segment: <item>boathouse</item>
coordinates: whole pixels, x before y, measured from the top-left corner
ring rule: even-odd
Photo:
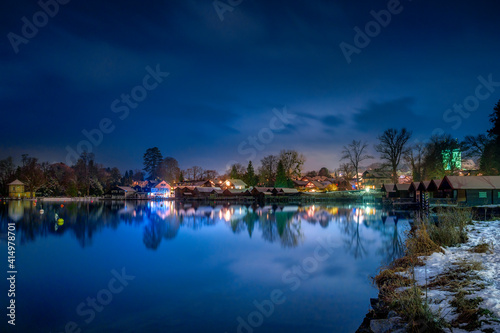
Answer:
[[[452,198],[458,203],[470,206],[496,204],[500,204],[500,196],[499,192],[500,186],[500,176],[446,176],[439,186],[438,190],[443,191],[447,197]]]
[[[25,184],[17,179],[16,180],[8,184],[9,196],[9,198],[21,199],[26,198],[31,198],[32,196],[30,192],[25,192]]]

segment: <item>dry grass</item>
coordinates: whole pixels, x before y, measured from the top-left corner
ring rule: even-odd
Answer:
[[[456,246],[463,243],[467,242],[468,239],[466,226],[472,224],[472,213],[470,208],[449,208],[445,210],[440,208],[437,212],[438,216],[438,222],[435,224],[432,223],[428,224],[428,232],[431,239],[436,243],[444,247]]]
[[[493,252],[493,246],[490,244],[486,243],[482,243],[475,246],[472,249],[468,250],[473,253],[485,253],[492,254]]]
[[[452,327],[459,327],[463,328],[467,330],[474,330],[482,326],[479,318],[481,314],[481,310],[478,305],[484,300],[480,297],[472,298],[466,297],[471,293],[464,290],[459,290],[452,301],[451,300],[451,305],[457,309],[458,316],[452,323]]]

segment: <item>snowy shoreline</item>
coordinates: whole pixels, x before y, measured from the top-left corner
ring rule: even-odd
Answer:
[[[435,253],[426,257],[420,257],[426,265],[415,267],[415,279],[418,285],[424,289],[428,283],[434,281],[454,268],[458,262],[479,262],[483,269],[474,270],[478,284],[485,288],[465,288],[468,293],[467,299],[482,298],[477,307],[491,311],[491,316],[480,316],[481,327],[472,331],[467,331],[461,328],[452,328],[451,332],[483,332],[486,328],[493,332],[500,332],[500,294],[500,220],[495,221],[474,221],[472,225],[468,227],[468,241],[460,246],[445,248],[444,253]],[[445,321],[449,323],[456,319],[458,315],[455,308],[450,303],[454,297],[454,293],[438,286],[429,286],[427,290],[427,300],[432,311],[439,314]],[[474,253],[472,249],[481,244],[490,244],[490,251],[483,253]]]

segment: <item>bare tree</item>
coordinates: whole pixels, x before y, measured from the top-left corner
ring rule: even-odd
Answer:
[[[408,151],[407,143],[411,137],[412,133],[404,128],[400,131],[394,128],[385,130],[383,134],[378,137],[379,144],[375,146],[376,151],[381,154],[381,159],[387,161],[391,168],[392,172],[392,179],[394,183],[397,183],[398,181],[397,169],[400,163],[402,156]]]
[[[278,157],[275,155],[268,155],[261,159],[261,165],[258,170],[259,175],[260,179],[260,182],[265,184],[269,186],[269,185],[274,184],[274,183],[276,176],[277,167],[278,161]]]
[[[419,181],[423,180],[423,161],[425,153],[425,145],[422,143],[416,143],[407,150],[403,157],[405,161],[412,169],[412,173],[413,181]]]
[[[354,170],[351,164],[349,163],[343,163],[342,165],[341,163],[338,169],[339,174],[340,174],[347,180],[351,180],[354,176]]]
[[[283,164],[284,169],[286,174],[286,177],[290,179],[293,177],[301,177],[302,168],[305,162],[305,157],[301,154],[294,150],[281,150],[279,155],[279,159]]]
[[[464,153],[465,157],[471,158],[477,161],[484,153],[486,146],[490,143],[490,139],[484,134],[480,134],[476,136],[467,135],[461,143],[461,149]]]
[[[359,165],[360,161],[361,162],[368,159],[372,159],[375,157],[365,154],[365,150],[368,146],[367,142],[363,142],[354,140],[349,144],[343,147],[342,156],[341,160],[347,160],[354,170],[355,173],[356,185],[357,190],[359,185],[358,183],[359,179],[358,173]]]

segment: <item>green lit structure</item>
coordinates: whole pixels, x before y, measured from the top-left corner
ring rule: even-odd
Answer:
[[[461,153],[460,149],[454,149],[452,150],[443,150],[442,153],[444,169],[447,171],[454,170],[460,170],[462,169],[461,158]]]

